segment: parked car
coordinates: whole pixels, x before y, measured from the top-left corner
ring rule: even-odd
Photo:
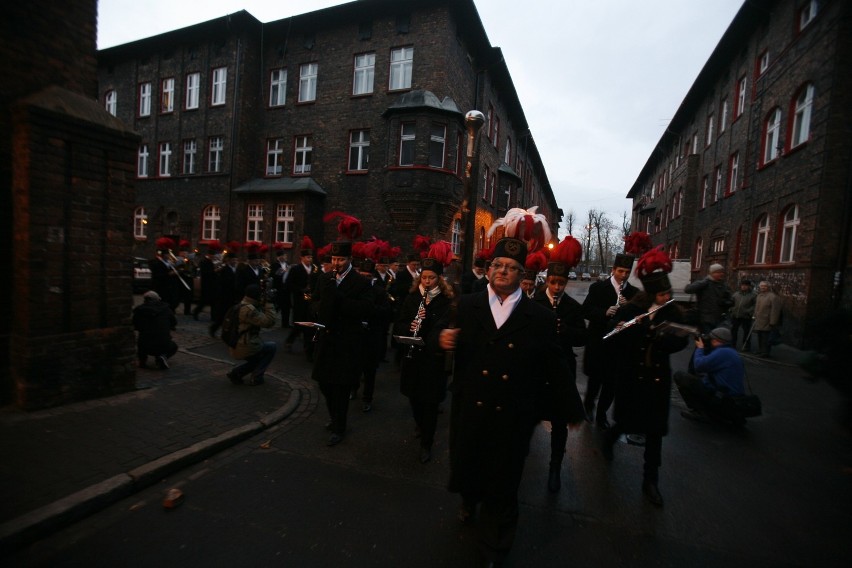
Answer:
[[[577,280],[577,275],[575,271],[570,271],[568,275],[568,280]]]
[[[149,265],[148,259],[140,257],[133,257],[133,276],[132,285],[134,293],[142,293],[150,289],[152,285],[152,274]]]
[[[580,280],[583,281],[591,281],[591,277],[590,273],[586,272],[583,272],[581,275]]]

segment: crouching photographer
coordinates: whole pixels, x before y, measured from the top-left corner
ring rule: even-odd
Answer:
[[[691,366],[695,374],[680,371],[675,373],[674,380],[681,395],[690,410],[680,413],[686,418],[702,421],[708,421],[713,418],[736,425],[743,425],[744,417],[736,411],[735,405],[725,403],[726,398],[745,396],[744,385],[745,367],[732,342],[731,332],[726,328],[714,328],[707,336],[698,336],[695,340],[696,349],[694,353]]]

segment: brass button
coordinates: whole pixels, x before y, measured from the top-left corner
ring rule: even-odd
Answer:
[[[510,349],[514,348],[514,344],[512,343],[510,343],[506,346]]]
[[[495,409],[495,411],[499,412],[502,411],[502,407],[498,406],[496,406]]]
[[[488,376],[489,374],[488,370],[483,370],[482,373],[483,376]]]
[[[483,406],[483,402],[479,401],[478,401],[475,403],[477,407],[481,407]]]
[[[505,381],[507,381],[509,378],[509,376],[505,374],[500,377]]]

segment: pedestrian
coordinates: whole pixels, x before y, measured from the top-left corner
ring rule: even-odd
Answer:
[[[609,279],[595,281],[589,286],[588,293],[582,305],[585,318],[588,322],[588,338],[584,351],[583,370],[588,379],[584,400],[587,421],[596,423],[600,431],[609,428],[608,413],[614,399],[615,369],[613,362],[617,355],[611,351],[611,343],[603,341],[603,336],[611,329],[616,312],[630,300],[638,292],[637,288],[628,282],[637,251],[645,252],[650,245],[650,237],[645,233],[634,232],[625,239],[626,252],[616,254]]]
[[[695,294],[697,298],[696,302],[699,315],[699,323],[702,333],[707,333],[723,324],[727,312],[733,304],[732,294],[724,282],[725,270],[721,264],[714,263],[709,266],[708,275],[704,278],[691,283],[684,287],[684,292],[688,294]]]
[[[474,282],[484,278],[486,269],[486,259],[481,257],[474,258],[474,261],[471,270],[464,273],[461,278],[461,292],[465,294],[473,292],[472,287]]]
[[[743,279],[740,283],[740,289],[732,295],[733,305],[731,312],[731,331],[732,339],[731,344],[736,350],[738,339],[738,333],[741,328],[743,335],[743,339],[742,352],[751,352],[751,333],[754,314],[755,303],[757,295],[753,290],[751,281],[747,279]]]
[[[194,288],[195,278],[197,274],[197,267],[190,255],[188,249],[191,243],[187,240],[181,240],[179,246],[179,250],[175,265],[179,275],[178,292],[178,305],[183,304],[183,315],[192,315],[192,304],[194,301]]]
[[[265,259],[261,256],[266,253],[259,242],[247,242],[244,246],[247,252],[247,262],[239,265],[236,274],[236,291],[238,296],[242,297],[247,286],[251,284],[261,285],[261,281],[266,276],[262,265]]]
[[[780,299],[772,290],[768,281],[761,281],[758,286],[759,292],[755,301],[753,330],[757,334],[758,342],[758,356],[769,358],[773,336],[780,330],[782,304]]]
[[[375,261],[371,259],[363,259],[359,265],[359,272],[369,283],[369,294],[372,304],[372,312],[368,320],[366,320],[367,336],[366,346],[362,353],[362,368],[364,388],[362,395],[362,412],[370,412],[372,409],[377,370],[384,353],[383,348],[386,344],[388,331],[391,321],[392,308],[384,287],[375,275]],[[352,398],[357,397],[357,385]]]
[[[284,243],[278,243],[275,244],[276,254],[276,261],[272,263],[270,273],[275,291],[275,301],[277,310],[281,317],[281,325],[282,329],[290,328],[291,298],[287,288],[290,267],[288,250],[284,248]]]
[[[311,304],[312,290],[320,273],[318,267],[313,264],[314,246],[311,237],[304,235],[301,242],[299,262],[290,268],[287,283],[287,290],[290,296],[294,322],[313,322],[314,316]],[[315,329],[301,325],[294,325],[285,340],[285,348],[287,352],[292,352],[295,341],[298,337],[302,337],[304,355],[309,362],[313,361]]]
[[[645,443],[642,491],[649,502],[656,506],[663,506],[663,500],[658,487],[662,453],[662,438],[667,434],[672,375],[669,356],[687,346],[687,336],[667,331],[662,324],[667,322],[680,323],[684,321],[680,308],[670,303],[672,291],[668,275],[672,268],[671,261],[661,247],[647,252],[639,259],[636,270],[644,290],[636,294],[615,316],[617,334],[605,341],[613,341],[612,350],[619,355],[613,362],[617,370],[615,392],[614,425],[604,434],[603,455],[610,462],[613,458],[613,446],[622,433],[639,433],[645,435]]]
[[[318,340],[312,376],[319,384],[320,390],[325,399],[330,418],[327,428],[331,433],[326,445],[333,446],[342,442],[346,431],[350,392],[356,387],[362,373],[363,352],[367,344],[367,329],[362,323],[369,320],[373,308],[369,282],[352,267],[352,241],[333,241],[330,251],[332,270],[320,276],[312,295],[313,308],[316,315],[316,322],[324,326],[317,335]],[[325,216],[326,220],[336,217],[342,217],[338,229],[342,237],[353,239],[361,235],[360,221],[343,213],[333,212]]]
[[[529,244],[512,236],[524,232],[521,221],[505,224],[507,234],[497,242],[491,267],[491,280],[485,292],[461,295],[455,319],[448,317],[429,335],[442,349],[455,352],[450,429],[450,491],[462,494],[459,520],[470,522],[474,520],[477,503],[479,510],[476,526],[478,558],[483,564],[503,562],[514,541],[519,512],[517,495],[532,434],[537,423],[546,381],[550,381],[550,395],[574,428],[583,421],[583,410],[566,355],[559,345],[554,314],[523,295],[520,286]],[[546,227],[546,218],[521,210],[522,216]],[[532,239],[533,244],[550,240],[547,228],[547,239]]]
[[[439,413],[439,406],[446,397],[448,374],[445,353],[433,345],[416,346],[412,345],[401,345],[404,354],[401,360],[400,373],[400,390],[409,400],[416,428],[415,435],[420,441],[420,463],[430,462]],[[414,280],[410,291],[403,301],[394,328],[394,335],[405,336],[428,337],[435,325],[446,316],[455,296],[453,289],[443,278],[443,269],[451,261],[452,246],[444,240],[432,246],[420,263],[421,271]]]
[[[582,306],[565,292],[570,270],[578,264],[582,256],[582,246],[574,237],[568,236],[555,247],[551,253],[544,287],[535,293],[534,301],[552,311],[556,317],[556,332],[561,347],[568,358],[572,380],[576,377],[576,355],[572,348],[585,345],[587,338],[587,332]],[[569,417],[561,412],[565,406],[561,404],[554,404],[557,393],[545,396],[541,418],[551,422],[551,452],[549,465],[548,490],[553,494],[561,489],[561,469],[567,442]],[[550,391],[550,380],[545,385],[546,390]]]
[[[248,384],[253,386],[262,385],[265,381],[264,373],[277,352],[277,344],[273,341],[263,341],[260,336],[260,328],[272,328],[275,324],[275,316],[274,307],[262,293],[260,285],[256,284],[249,284],[246,288],[244,296],[239,304],[238,312],[240,336],[235,347],[229,349],[230,357],[246,361],[226,374],[233,384],[243,384],[243,378],[247,375],[251,375]]]
[[[172,310],[176,309],[179,303],[179,292],[178,287],[182,286],[179,281],[179,277],[174,264],[176,260],[172,252],[176,247],[175,241],[168,237],[162,237],[156,240],[157,256],[149,261],[152,278],[152,288]]]
[[[206,306],[213,306],[216,298],[216,270],[219,263],[218,255],[221,251],[221,246],[218,241],[211,241],[207,246],[207,252],[199,262],[198,268],[200,284],[200,297],[198,302],[192,312],[195,320],[199,321],[199,314],[203,311]]]
[[[143,294],[143,303],[134,308],[132,321],[134,328],[138,333],[137,343],[138,367],[147,368],[147,356],[153,356],[159,368],[165,370],[169,368],[168,360],[176,353],[178,348],[171,336],[171,332],[176,326],[176,317],[173,311],[161,298],[157,292],[152,290]]]
[[[236,251],[239,247],[239,243],[229,243],[228,248],[223,257],[224,264],[219,267],[216,274],[216,296],[211,311],[211,323],[209,327],[209,333],[211,337],[215,337],[218,330],[222,324],[227,310],[233,305],[239,302],[242,296],[238,295],[237,288],[237,273],[239,261]]]

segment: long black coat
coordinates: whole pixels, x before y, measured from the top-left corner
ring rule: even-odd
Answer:
[[[324,330],[317,335],[318,341],[314,356],[313,379],[321,383],[356,386],[363,371],[363,352],[367,347],[368,342],[366,322],[370,319],[373,309],[373,300],[370,290],[370,282],[352,268],[339,285],[335,285],[335,274],[331,272],[320,275],[312,296],[313,308],[316,314],[316,321],[326,326]]]
[[[217,272],[216,281],[217,285],[216,300],[213,306],[212,315],[214,321],[221,322],[228,309],[233,305],[241,301],[242,297],[238,294],[235,270],[228,265],[224,263]]]
[[[443,401],[446,395],[448,374],[445,368],[446,354],[432,345],[428,345],[421,348],[403,346],[404,356],[401,361],[400,390],[403,395],[423,402],[436,403]],[[422,321],[418,337],[428,337],[435,325],[446,316],[452,301],[443,293],[436,296],[425,306],[426,316]],[[422,297],[417,290],[406,296],[394,326],[394,335],[411,336],[410,326],[417,314]],[[410,352],[411,358],[407,357]]]
[[[611,337],[612,348],[619,356],[612,361],[617,368],[614,419],[625,432],[664,435],[668,432],[668,419],[671,391],[671,377],[670,354],[681,350],[688,344],[688,338],[668,333],[658,333],[655,328],[665,321],[681,323],[683,318],[680,308],[672,303],[654,313],[654,320],[647,318]],[[619,309],[614,318],[615,322],[626,321],[648,311],[649,302],[641,303],[634,300]]]
[[[613,319],[605,315],[608,308],[617,304],[618,296],[609,279],[595,282],[590,285],[587,296],[582,305],[584,318],[588,321],[588,339],[584,350],[583,367],[584,374],[588,376],[602,376],[612,371],[612,353],[609,349],[609,343],[604,343],[602,337],[613,328]],[[637,288],[626,282],[622,295],[629,300],[638,292]]]
[[[169,305],[162,301],[157,300],[153,301],[145,299],[144,303],[134,307],[132,320],[134,329],[138,331],[137,347],[139,356],[152,355],[172,354],[176,351],[176,347],[171,337],[171,330],[175,328],[177,323],[176,317]]]
[[[489,306],[487,292],[460,296],[456,319],[459,332],[455,353],[455,367],[451,386],[452,406],[450,441],[451,475],[449,490],[472,495],[483,490],[492,494],[516,494],[532,434],[538,419],[538,408],[545,393],[545,384],[550,380],[554,397],[563,406],[557,410],[575,424],[583,419],[584,411],[567,358],[559,345],[554,314],[526,297],[522,297],[507,321],[497,330]],[[446,319],[430,333],[429,342],[437,344],[439,332],[450,323]]]
[[[312,265],[310,274],[301,262],[291,266],[287,282],[287,288],[291,295],[291,302],[294,321],[312,321],[313,315],[311,304],[311,293],[319,274],[319,270],[316,266]]]

